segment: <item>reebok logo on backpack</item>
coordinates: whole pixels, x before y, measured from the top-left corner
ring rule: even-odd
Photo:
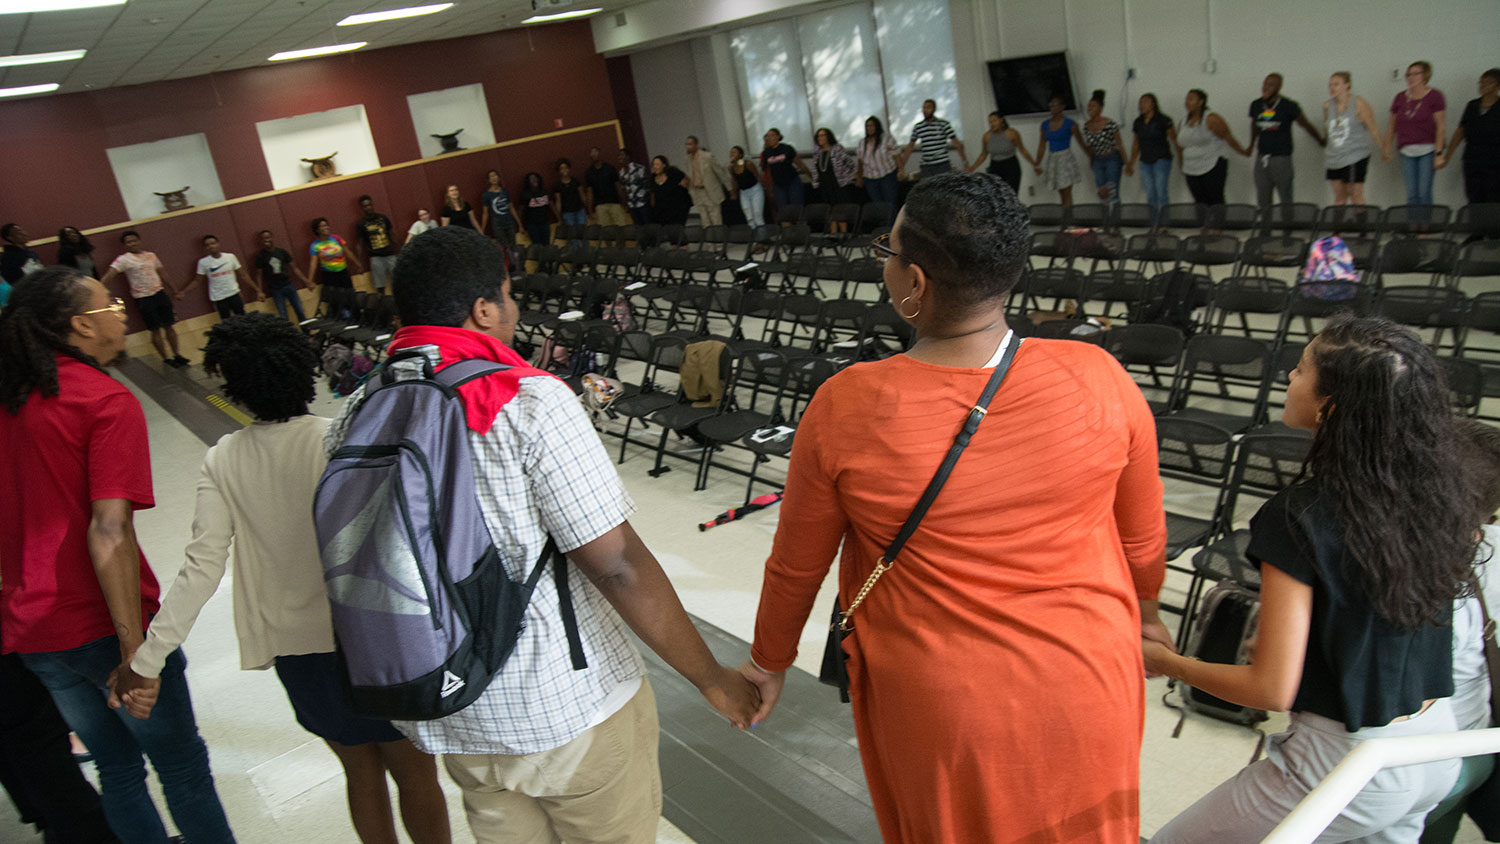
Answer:
[[[524,582],[510,579],[480,508],[460,384],[511,368],[486,360],[459,360],[436,373],[422,352],[408,351],[393,356],[370,379],[364,396],[347,421],[344,442],[330,459],[315,495],[314,516],[339,656],[357,713],[371,717],[413,721],[441,718],[462,710],[483,692],[511,654],[522,631],[524,614],[543,569],[551,562],[575,670],[585,667],[567,582],[566,560],[550,537]],[[391,363],[415,357],[423,361],[421,377],[397,379]]]

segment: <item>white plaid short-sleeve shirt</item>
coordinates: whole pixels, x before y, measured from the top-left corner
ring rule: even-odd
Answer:
[[[622,524],[635,509],[596,433],[569,387],[552,376],[521,378],[519,394],[507,404],[488,433],[469,432],[481,509],[511,578],[523,579],[539,557],[549,533],[564,552],[582,546]],[[569,565],[569,578],[587,669],[573,670],[552,575],[541,577],[525,613],[524,629],[509,660],[480,697],[466,709],[442,719],[394,724],[426,753],[527,755],[561,746],[584,732],[613,690],[644,675],[644,664],[627,635],[623,621],[582,572]],[[351,396],[329,432],[326,444],[330,453],[342,442],[346,421],[363,396],[362,388]],[[399,372],[418,372],[415,360],[396,364]],[[436,346],[419,348],[436,360]]]

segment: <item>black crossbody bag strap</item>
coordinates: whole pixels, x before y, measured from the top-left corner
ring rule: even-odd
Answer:
[[[971,410],[947,455],[907,519],[848,608],[840,613],[836,626],[846,633],[851,629],[850,620],[853,614],[880,576],[893,566],[899,553],[915,531],[945,484],[961,455],[971,441],[1009,369],[1021,341],[1013,335],[977,402]]]

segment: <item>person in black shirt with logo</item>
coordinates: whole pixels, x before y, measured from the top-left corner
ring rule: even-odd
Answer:
[[[493,169],[486,172],[487,185],[481,196],[481,214],[480,227],[481,231],[488,230],[492,237],[508,248],[515,245],[515,237],[518,229],[516,208],[512,202],[508,191],[503,185],[499,171]]]
[[[372,198],[368,195],[361,195],[358,202],[364,214],[357,224],[356,239],[362,246],[368,259],[372,283],[378,292],[384,292],[392,273],[396,259],[396,248],[391,221],[388,217],[375,211]]]
[[[1260,842],[1347,753],[1369,738],[1425,735],[1453,731],[1452,607],[1471,579],[1482,516],[1463,461],[1442,366],[1416,333],[1381,318],[1336,316],[1307,347],[1290,377],[1283,420],[1288,426],[1313,433],[1304,477],[1269,500],[1252,519],[1245,556],[1259,565],[1261,605],[1255,655],[1248,666],[1198,662],[1155,642],[1143,642],[1146,668],[1241,706],[1291,712],[1289,729],[1269,739],[1268,756],[1226,781],[1157,832],[1152,844]],[[1459,759],[1383,769],[1349,802],[1319,840],[1416,844],[1429,811],[1449,792],[1459,773]]]
[[[285,320],[289,304],[295,314],[297,322],[307,319],[300,297],[299,290],[290,277],[290,272],[295,271],[305,287],[310,285],[307,278],[295,264],[287,250],[276,246],[273,233],[269,229],[259,232],[261,248],[254,258],[256,270],[256,283],[258,288],[272,297],[279,316]]]
[[[1254,154],[1254,177],[1258,205],[1263,211],[1271,205],[1273,189],[1285,205],[1293,203],[1293,181],[1291,128],[1294,123],[1301,126],[1322,146],[1326,146],[1326,140],[1309,121],[1297,102],[1281,96],[1283,79],[1280,73],[1272,73],[1263,80],[1262,96],[1251,103],[1249,110],[1251,125],[1249,145]]]

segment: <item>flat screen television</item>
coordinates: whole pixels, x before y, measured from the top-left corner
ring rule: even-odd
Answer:
[[[990,61],[988,67],[996,102],[996,110],[1006,117],[1045,114],[1049,112],[1048,101],[1053,94],[1061,94],[1069,111],[1077,109],[1077,101],[1066,52],[1056,52],[1031,56]]]

